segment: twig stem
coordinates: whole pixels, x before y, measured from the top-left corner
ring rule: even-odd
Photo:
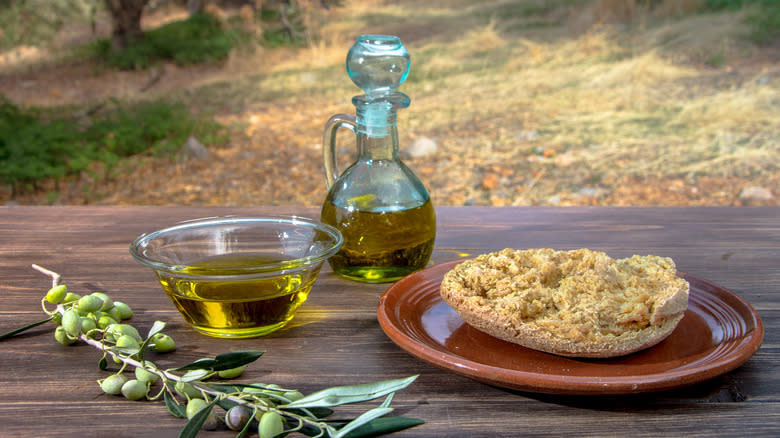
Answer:
[[[51,277],[52,279],[52,287],[55,287],[59,285],[61,278],[60,274],[59,274],[48,269],[42,267],[36,264],[32,264],[32,268],[42,273]]]
[[[323,431],[323,423],[318,420],[279,410],[275,408],[255,403],[248,403],[245,399],[214,390],[198,382],[190,382],[188,383],[203,393],[216,398],[226,399],[241,404],[248,405],[263,412],[270,411],[275,411],[281,414],[294,417],[304,423],[318,428]],[[182,377],[164,370],[148,367],[138,360],[117,353],[100,341],[88,337],[83,333],[78,336],[80,340],[119,360],[125,365],[122,366],[130,365],[141,368],[159,375],[169,381],[179,382],[183,381]],[[52,278],[52,287],[58,286],[61,278],[60,274],[35,264],[31,266],[36,270]],[[53,319],[53,315],[49,318],[30,325],[16,331],[3,335],[11,336],[16,333],[41,324]],[[61,313],[65,310],[62,305],[58,305],[57,312]]]

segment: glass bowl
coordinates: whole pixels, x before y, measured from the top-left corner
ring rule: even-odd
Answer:
[[[338,229],[314,220],[293,216],[268,216],[264,217],[223,217],[200,219],[179,223],[167,228],[140,236],[130,245],[130,252],[137,261],[153,270],[165,292],[190,326],[204,334],[217,337],[242,338],[261,336],[272,332],[286,325],[307,297],[324,261],[336,253],[344,241]]]

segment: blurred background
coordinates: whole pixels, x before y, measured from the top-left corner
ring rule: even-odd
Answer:
[[[428,188],[436,205],[778,205],[780,183],[780,0],[144,0],[0,0],[0,205],[321,205],[326,193],[321,147],[323,125],[332,114],[355,112],[349,100],[360,91],[349,79],[343,66],[348,49],[361,33],[399,35],[412,55],[410,78],[400,87],[413,101],[398,117],[401,156]],[[355,150],[353,134],[339,134],[341,169],[350,164]]]

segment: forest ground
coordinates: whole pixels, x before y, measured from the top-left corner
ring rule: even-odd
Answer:
[[[349,99],[360,92],[344,72],[345,54],[357,36],[368,32],[399,35],[412,53],[411,74],[400,90],[411,96],[411,106],[398,114],[401,156],[427,186],[436,205],[778,205],[780,182],[780,43],[757,46],[749,40],[744,11],[680,14],[674,11],[601,10],[595,2],[527,2],[443,0],[426,2],[369,0],[327,10],[311,7],[306,16],[309,44],[302,48],[241,47],[224,62],[184,67],[169,63],[146,70],[120,71],[100,67],[95,61],[56,56],[71,47],[108,32],[108,21],[99,21],[95,34],[84,25],[66,27],[51,48],[20,47],[0,55],[0,93],[18,105],[71,107],[80,112],[113,97],[126,101],[157,99],[182,102],[199,114],[206,114],[228,127],[230,138],[225,144],[209,145],[206,160],[182,154],[173,157],[137,156],[124,160],[109,177],[94,171],[15,193],[8,187],[0,187],[0,204],[205,205],[320,205],[326,193],[321,147],[323,125],[332,114],[355,112]],[[146,28],[181,17],[184,11],[164,8],[145,15]],[[350,163],[355,137],[343,134],[339,136],[341,169]]]

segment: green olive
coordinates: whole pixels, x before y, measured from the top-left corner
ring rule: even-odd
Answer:
[[[100,298],[94,295],[88,295],[81,297],[78,301],[77,306],[79,311],[88,313],[97,311],[102,309],[103,302]]]
[[[110,342],[115,342],[117,338],[123,335],[125,333],[118,333],[117,327],[120,323],[116,322],[108,325],[102,330],[106,330],[102,338]]]
[[[123,374],[114,374],[98,382],[105,393],[109,394],[116,395],[120,394],[123,386],[128,380]]]
[[[68,309],[63,313],[62,322],[62,326],[67,334],[74,338],[78,337],[81,332],[81,320],[79,315],[76,311],[72,309]]]
[[[227,411],[225,415],[225,422],[228,428],[235,431],[239,431],[243,429],[248,422],[251,416],[251,412],[246,406],[238,405],[234,406]]]
[[[89,317],[82,317],[80,318],[81,326],[81,331],[86,334],[87,334],[92,330],[96,329],[97,327],[95,320]]]
[[[264,413],[261,417],[258,427],[258,433],[260,438],[271,438],[278,435],[284,431],[283,417],[276,412],[269,411]]]
[[[52,323],[53,321],[56,325],[60,325],[62,320],[62,314],[58,312],[54,312],[51,316],[52,316]]]
[[[172,352],[176,349],[174,341],[171,337],[166,334],[158,333],[152,336],[151,343],[157,352],[162,353]]]
[[[217,375],[221,378],[227,379],[231,379],[239,377],[245,370],[247,366],[245,365],[230,369],[219,371],[218,370]]]
[[[178,393],[191,399],[202,399],[203,395],[200,391],[190,384],[178,381],[175,385],[174,388]]]
[[[139,400],[146,397],[148,390],[148,384],[139,380],[133,379],[124,383],[121,388],[121,392],[124,397],[130,400]]]
[[[121,320],[126,320],[132,318],[133,313],[129,305],[125,304],[124,302],[118,301],[114,301],[114,308],[118,313]]]
[[[101,311],[97,311],[95,312],[91,312],[86,315],[88,317],[94,320],[94,321],[98,322],[101,317],[106,316],[110,316],[106,313]]]
[[[155,383],[159,379],[159,375],[155,373],[149,371],[141,367],[135,367],[135,373],[136,379],[145,382],[151,383]]]
[[[139,349],[140,345],[138,341],[134,338],[130,336],[126,335],[122,335],[116,339],[115,345],[120,348]]]
[[[77,301],[82,297],[80,295],[72,292],[67,292],[67,293],[62,302],[66,304]]]
[[[107,310],[106,311],[106,312],[110,317],[118,322],[122,320],[120,313],[115,307],[113,307]]]
[[[89,295],[96,297],[101,300],[102,304],[99,310],[106,311],[114,306],[113,300],[107,294],[100,292],[95,292]]]
[[[191,399],[188,403],[185,411],[188,419],[190,419],[203,409],[208,408],[209,404],[205,401],[201,399]],[[216,430],[219,424],[219,421],[216,415],[212,410],[207,417],[201,427],[201,429],[206,430]]]
[[[65,330],[62,326],[58,326],[55,330],[55,339],[60,343],[64,345],[71,345],[77,341],[73,338],[69,338]]]
[[[114,319],[107,315],[106,315],[99,317],[98,323],[98,327],[101,329],[105,329],[109,326],[113,324],[118,324],[118,322],[114,320]]]
[[[143,339],[137,329],[131,325],[127,324],[117,324],[114,329],[115,334],[121,334],[129,336],[135,339],[140,343]]]
[[[201,410],[207,407],[208,403],[204,400],[199,398],[193,398],[188,401],[186,408],[186,415],[188,419],[190,419]]]
[[[118,323],[116,324],[111,324],[102,329],[104,330],[103,338],[105,341],[113,343],[116,339],[118,337],[114,335],[113,330],[113,329]],[[99,324],[98,327],[100,327]]]
[[[62,302],[65,298],[67,294],[67,289],[66,285],[57,285],[59,286],[52,287],[47,293],[45,297],[48,302],[52,304],[58,304]]]

